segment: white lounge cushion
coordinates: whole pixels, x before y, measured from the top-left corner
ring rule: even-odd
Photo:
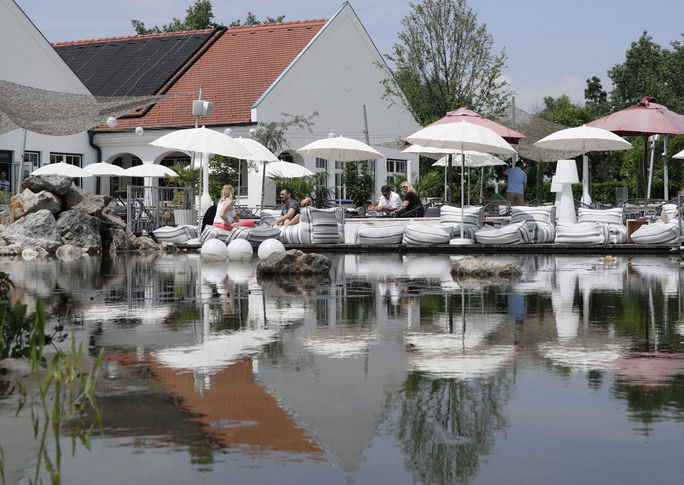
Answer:
[[[287,226],[280,226],[280,235],[279,240],[284,244],[311,244],[312,240],[311,238],[313,229],[311,224],[300,221],[298,224]]]
[[[511,207],[511,224],[524,223],[527,231],[529,235],[528,240],[532,243],[549,243],[554,241],[555,235],[555,206],[541,206],[537,207],[517,206]]]
[[[372,225],[361,225],[357,228],[355,240],[357,244],[366,245],[384,245],[401,244],[404,231],[403,225],[397,224],[393,224],[391,225],[378,226]]]
[[[484,226],[474,234],[476,242],[483,244],[523,244],[529,242],[529,234],[526,228],[526,222],[519,222],[498,227]]]
[[[677,241],[678,235],[678,225],[674,223],[664,223],[660,221],[655,223],[643,225],[631,234],[631,240],[636,244],[665,245],[673,244]]]
[[[227,243],[236,239],[247,239],[249,234],[246,227],[235,227],[230,231],[210,225],[206,225],[200,236],[200,241],[203,243],[210,239],[219,239]]]
[[[605,210],[585,208],[581,207],[578,211],[578,223],[587,222],[595,222],[619,225],[623,225],[623,209],[622,207],[606,209]]]
[[[439,244],[448,244],[451,238],[450,233],[450,228],[439,225],[427,224],[419,222],[409,224],[404,228],[403,235],[403,244],[410,246],[427,246]]]
[[[273,222],[281,216],[281,209],[263,209],[260,213],[260,219],[259,223],[260,225]]]
[[[188,225],[176,226],[178,227],[170,226],[163,226],[152,231],[154,238],[159,242],[166,242],[178,244],[183,243],[198,236],[196,226]]]
[[[440,210],[440,225],[450,228],[450,235],[453,237],[461,237],[461,224],[463,227],[463,237],[471,239],[474,237],[474,233],[482,227],[484,219],[484,207],[478,206],[469,206],[463,208],[463,224],[461,222],[461,207],[442,206]]]
[[[254,248],[258,248],[262,242],[268,239],[279,239],[281,234],[280,227],[264,224],[252,228],[246,227],[247,239]]]
[[[623,208],[618,208],[604,209],[604,210],[585,208],[580,208],[578,212],[578,222],[594,222],[608,225],[609,234],[607,243],[618,244],[625,243],[627,239],[627,229],[623,222]]]
[[[608,240],[608,230],[607,225],[595,222],[585,222],[576,224],[559,222],[555,228],[556,233],[555,238],[555,242],[559,244],[605,244]]]
[[[661,213],[664,213],[666,216],[668,221],[669,221],[674,217],[675,213],[677,210],[677,206],[678,205],[674,204],[667,203],[662,205],[662,208]]]
[[[313,232],[311,236],[311,244],[335,244],[344,242],[344,208],[338,207],[327,209],[321,209],[309,207],[301,208],[301,214],[300,223],[309,224],[313,227]]]

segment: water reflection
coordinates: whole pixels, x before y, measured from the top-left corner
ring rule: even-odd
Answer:
[[[15,297],[32,306],[39,295],[56,316],[63,316],[67,305],[70,328],[93,352],[105,348],[106,364],[100,397],[105,410],[103,443],[114,443],[121,454],[158,447],[188,454],[186,460],[165,461],[167,479],[189,461],[196,479],[222,483],[226,450],[246,481],[282,480],[283,473],[308,477],[303,481],[367,482],[380,471],[369,456],[383,456],[382,473],[396,482],[449,483],[488,481],[505,462],[506,434],[518,436],[552,427],[553,415],[542,412],[568,405],[551,391],[559,382],[590,403],[582,409],[599,421],[606,407],[635,440],[649,435],[648,452],[660,453],[658,422],[678,427],[679,435],[666,446],[684,446],[680,425],[684,417],[684,331],[682,274],[678,262],[654,257],[487,256],[523,268],[520,281],[488,283],[454,281],[449,273],[455,257],[435,255],[332,255],[331,280],[306,286],[256,281],[253,263],[204,263],[192,252],[174,255],[133,255],[111,259],[92,258],[69,263],[53,261],[0,261],[0,271],[8,272],[17,286]],[[537,418],[530,430],[519,424],[517,388],[532,379],[543,400],[526,404],[526,412]],[[532,456],[545,456],[545,442],[564,438],[549,435],[525,444]],[[601,435],[602,451],[614,447],[615,459],[625,450]],[[106,474],[109,464],[95,457],[90,465]],[[583,436],[588,444],[600,438],[598,428]],[[555,465],[573,471],[575,464],[569,458]],[[606,468],[604,479],[614,477],[615,469]]]

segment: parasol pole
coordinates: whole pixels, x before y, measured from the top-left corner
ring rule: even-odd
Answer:
[[[655,153],[655,148],[659,135],[652,135],[651,146],[651,152],[648,179],[646,198],[649,199],[651,198],[651,193],[653,173]]]
[[[460,238],[464,240],[464,169],[465,169],[463,144],[461,146],[461,215],[460,234]]]
[[[663,198],[667,201],[669,200],[669,191],[668,184],[669,180],[668,163],[667,157],[668,145],[668,140],[669,136],[664,134],[664,146],[662,154],[663,160],[663,167],[664,189],[664,194]]]

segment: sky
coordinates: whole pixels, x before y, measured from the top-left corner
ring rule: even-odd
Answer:
[[[516,106],[530,112],[542,109],[544,97],[567,94],[574,103],[583,104],[586,79],[598,75],[607,91],[612,86],[606,72],[615,65],[624,62],[626,52],[645,29],[661,47],[670,47],[671,42],[684,39],[684,0],[468,0],[469,5],[493,37],[495,53],[505,49],[508,59],[504,75],[515,95]],[[130,19],[142,20],[147,27],[169,23],[173,17],[184,18],[186,10],[195,0],[119,0],[115,1],[51,0],[15,0],[48,40],[54,42],[131,35],[135,34]],[[215,21],[228,25],[233,20],[245,18],[248,11],[253,12],[259,20],[284,14],[286,21],[330,18],[342,4],[342,0],[294,0],[287,2],[272,0],[229,1],[212,0]],[[393,0],[350,0],[351,5],[382,55],[390,53],[402,28],[401,22],[411,11],[410,2]]]

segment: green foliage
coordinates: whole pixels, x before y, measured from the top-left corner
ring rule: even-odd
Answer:
[[[396,67],[394,74],[388,71],[383,84],[385,91],[384,98],[401,105],[410,111],[419,123],[425,125],[444,115],[448,111],[465,106],[487,116],[494,116],[503,112],[508,105],[509,92],[502,74],[507,58],[506,53],[492,54],[493,38],[487,31],[485,24],[478,24],[477,16],[467,4],[466,0],[424,0],[419,4],[409,4],[412,12],[401,21],[405,29],[397,35],[400,42],[393,45],[393,55],[385,55]],[[378,66],[387,70],[386,64]]]
[[[341,178],[346,188],[346,194],[348,198],[352,200],[353,207],[362,207],[366,206],[374,191],[374,179],[370,172],[366,161],[360,162],[345,162]]]
[[[414,185],[414,188],[417,194],[420,198],[437,197],[443,197],[444,193],[444,171],[446,168],[442,169],[434,169],[421,176]]]
[[[237,19],[230,23],[229,27],[235,27],[243,25],[245,26],[250,25],[255,25],[275,23],[280,23],[285,19],[285,15],[281,15],[275,18],[267,17],[264,21],[259,21],[254,14],[250,11],[248,11],[245,21],[241,23],[240,19]]]
[[[213,200],[220,195],[223,185],[228,184],[232,185],[235,189],[235,193],[237,197],[238,177],[238,170],[241,163],[248,163],[245,161],[240,162],[238,159],[216,155],[210,159],[209,164],[210,171],[209,180],[209,193]]]
[[[544,110],[537,114],[538,116],[549,121],[571,127],[575,127],[591,121],[590,113],[586,108],[575,105],[571,102],[567,95],[565,94],[556,99],[549,97],[544,97]]]
[[[212,21],[214,17],[210,0],[196,0],[194,4],[190,6],[186,10],[186,17],[182,20],[174,17],[170,23],[161,27],[157,26],[146,28],[143,21],[132,19],[131,23],[137,35],[151,34],[165,32],[174,32],[190,30],[199,30],[217,27],[219,25]]]
[[[315,207],[324,207],[324,201],[330,198],[330,191],[324,187],[317,185],[322,178],[325,178],[327,174],[322,172],[307,176],[292,179],[288,178],[274,176],[270,177],[274,182],[278,192],[283,188],[287,187],[291,189],[293,198],[299,201],[307,197],[311,198]]]
[[[32,320],[26,317],[26,313],[27,307],[19,302],[10,307],[10,292],[13,284],[6,273],[0,273],[0,297],[2,300],[2,305],[0,308],[0,360],[7,358],[13,358],[28,357],[31,350],[31,338],[33,326]]]
[[[173,171],[177,173],[179,177],[166,177],[167,182],[172,186],[192,189],[192,193],[188,191],[180,190],[174,191],[174,198],[173,202],[174,206],[185,208],[190,208],[192,205],[192,198],[199,188],[200,172],[200,168],[194,168],[189,164],[179,162],[170,167]]]

